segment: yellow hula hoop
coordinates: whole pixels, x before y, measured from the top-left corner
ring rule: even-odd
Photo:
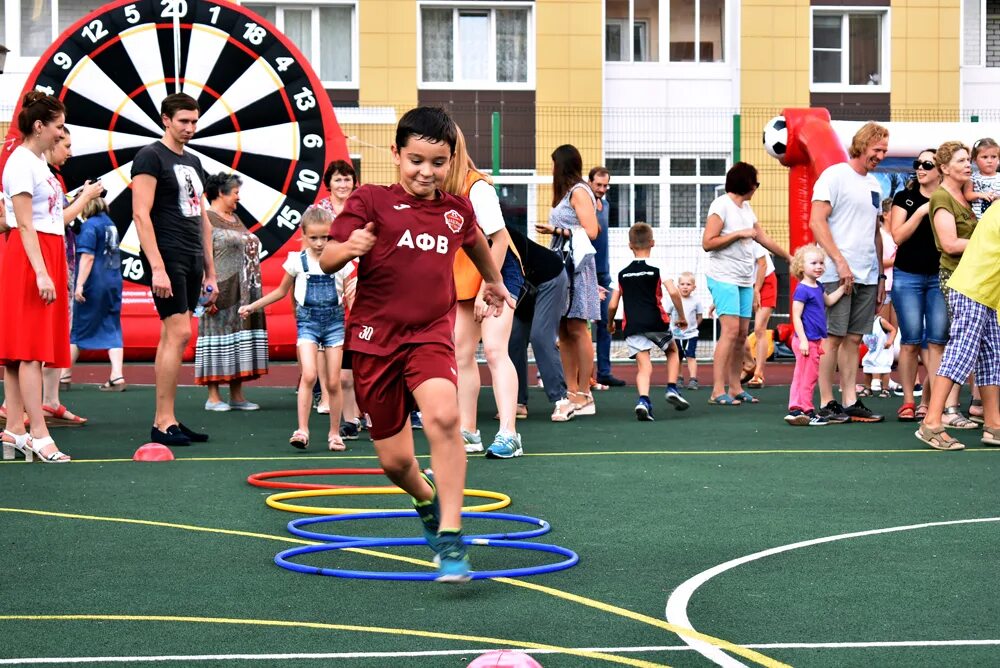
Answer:
[[[337,515],[376,512],[390,510],[383,508],[370,509],[356,508],[326,508],[285,503],[284,500],[323,496],[376,495],[393,495],[406,494],[401,488],[369,487],[351,487],[346,488],[291,491],[270,495],[265,500],[267,505],[278,510],[315,515]],[[465,507],[461,510],[468,512],[487,512],[507,507],[512,503],[510,497],[502,493],[484,490],[464,489],[464,496],[491,499],[496,500],[488,503]]]

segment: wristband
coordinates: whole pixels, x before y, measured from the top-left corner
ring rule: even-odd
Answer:
[[[887,280],[887,276],[884,274],[879,274],[878,277],[879,280],[885,281]]]

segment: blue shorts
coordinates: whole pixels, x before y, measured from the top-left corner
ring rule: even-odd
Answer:
[[[680,339],[675,339],[676,346],[682,361],[688,358],[696,359],[696,352],[699,339],[696,337],[684,340]]]
[[[753,295],[753,286],[739,286],[735,284],[716,280],[708,276],[707,283],[716,308],[716,316],[736,316],[749,319],[752,315]]]
[[[501,268],[501,272],[503,283],[513,299],[517,301],[521,294],[524,283],[524,277],[520,263],[510,250],[508,250]]]
[[[900,333],[900,344],[905,345],[923,345],[924,342],[943,345],[947,343],[949,338],[949,323],[945,299],[940,287],[938,274],[913,274],[895,268],[893,276],[892,302],[896,311]]]
[[[324,347],[338,347],[343,345],[345,337],[344,314],[343,308],[339,305],[332,308],[310,308],[296,305],[297,344],[310,343]]]

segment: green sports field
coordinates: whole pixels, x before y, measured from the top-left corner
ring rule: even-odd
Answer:
[[[154,392],[145,386],[112,396],[77,385],[63,400],[92,420],[84,429],[58,429],[54,436],[75,462],[60,466],[4,462],[0,467],[0,529],[5,563],[0,585],[0,665],[257,666],[465,666],[481,652],[504,647],[528,649],[543,666],[711,666],[995,666],[1000,643],[996,567],[1000,541],[997,451],[978,446],[978,431],[965,452],[941,453],[920,446],[911,423],[790,428],[781,421],[788,388],[765,388],[760,406],[709,407],[707,390],[686,393],[694,406],[683,414],[668,408],[657,392],[656,423],[637,423],[631,413],[635,395],[626,387],[598,395],[598,415],[553,425],[541,391],[532,390],[530,419],[518,421],[527,454],[515,461],[470,458],[467,488],[506,493],[513,501],[507,511],[546,519],[553,531],[537,540],[577,551],[581,562],[570,570],[529,578],[473,582],[463,586],[343,579],[288,572],[273,564],[275,553],[304,543],[284,529],[298,515],[268,508],[263,501],[272,492],[247,485],[247,475],[266,470],[377,466],[370,441],[354,441],[347,453],[291,450],[286,441],[294,425],[294,396],[288,388],[254,388],[249,394],[264,407],[257,413],[205,413],[203,389],[181,388],[178,412],[189,426],[211,432],[210,443],[177,450],[174,463],[133,463],[131,453],[147,439]],[[301,563],[359,570],[427,570],[431,553],[423,546],[305,555]],[[553,562],[556,554],[472,546],[473,569],[490,570]],[[351,521],[318,528],[361,536],[416,536],[417,519]],[[403,496],[341,496],[300,501],[319,506],[405,509]],[[371,475],[298,478],[300,482],[368,485],[385,482]],[[522,529],[514,523],[472,520],[466,534]],[[495,430],[489,392],[484,390],[479,424],[488,438]],[[892,415],[899,400],[874,400],[869,405]],[[313,417],[314,438],[325,433],[324,418]],[[686,644],[682,625],[704,634]],[[426,462],[427,445],[418,435],[418,452]]]

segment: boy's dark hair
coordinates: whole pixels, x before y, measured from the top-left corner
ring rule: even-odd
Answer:
[[[32,90],[25,94],[22,100],[20,111],[17,118],[17,127],[23,137],[32,136],[34,123],[39,120],[44,126],[58,119],[58,115],[65,114],[66,108],[59,99],[38,91]]]
[[[755,188],[759,186],[757,169],[751,164],[744,162],[736,162],[729,170],[726,175],[725,186],[725,192],[732,193],[741,196],[751,193]]]
[[[167,96],[163,99],[160,109],[161,115],[172,119],[177,112],[183,110],[200,112],[200,108],[196,100],[192,97],[184,93],[175,93]]]
[[[355,168],[349,161],[339,160],[334,160],[328,166],[323,177],[323,182],[327,189],[330,189],[332,178],[335,174],[339,174],[352,177],[354,189],[358,187],[358,180]]]
[[[653,230],[651,226],[644,222],[636,222],[629,230],[628,236],[629,238],[629,245],[636,250],[644,250],[648,249],[652,246],[653,238]]]
[[[602,166],[594,166],[590,171],[588,177],[589,181],[593,182],[594,178],[598,176],[602,176],[606,175],[610,176],[610,172],[606,167]]]
[[[398,150],[406,146],[411,137],[422,139],[435,143],[440,142],[447,143],[451,154],[454,155],[456,144],[456,125],[447,112],[443,108],[423,106],[409,110],[398,122],[395,137],[395,144]]]
[[[582,182],[582,157],[578,150],[575,146],[567,144],[556,148],[551,155],[553,162],[553,194],[552,207],[557,206],[561,200],[571,189],[575,184]]]

